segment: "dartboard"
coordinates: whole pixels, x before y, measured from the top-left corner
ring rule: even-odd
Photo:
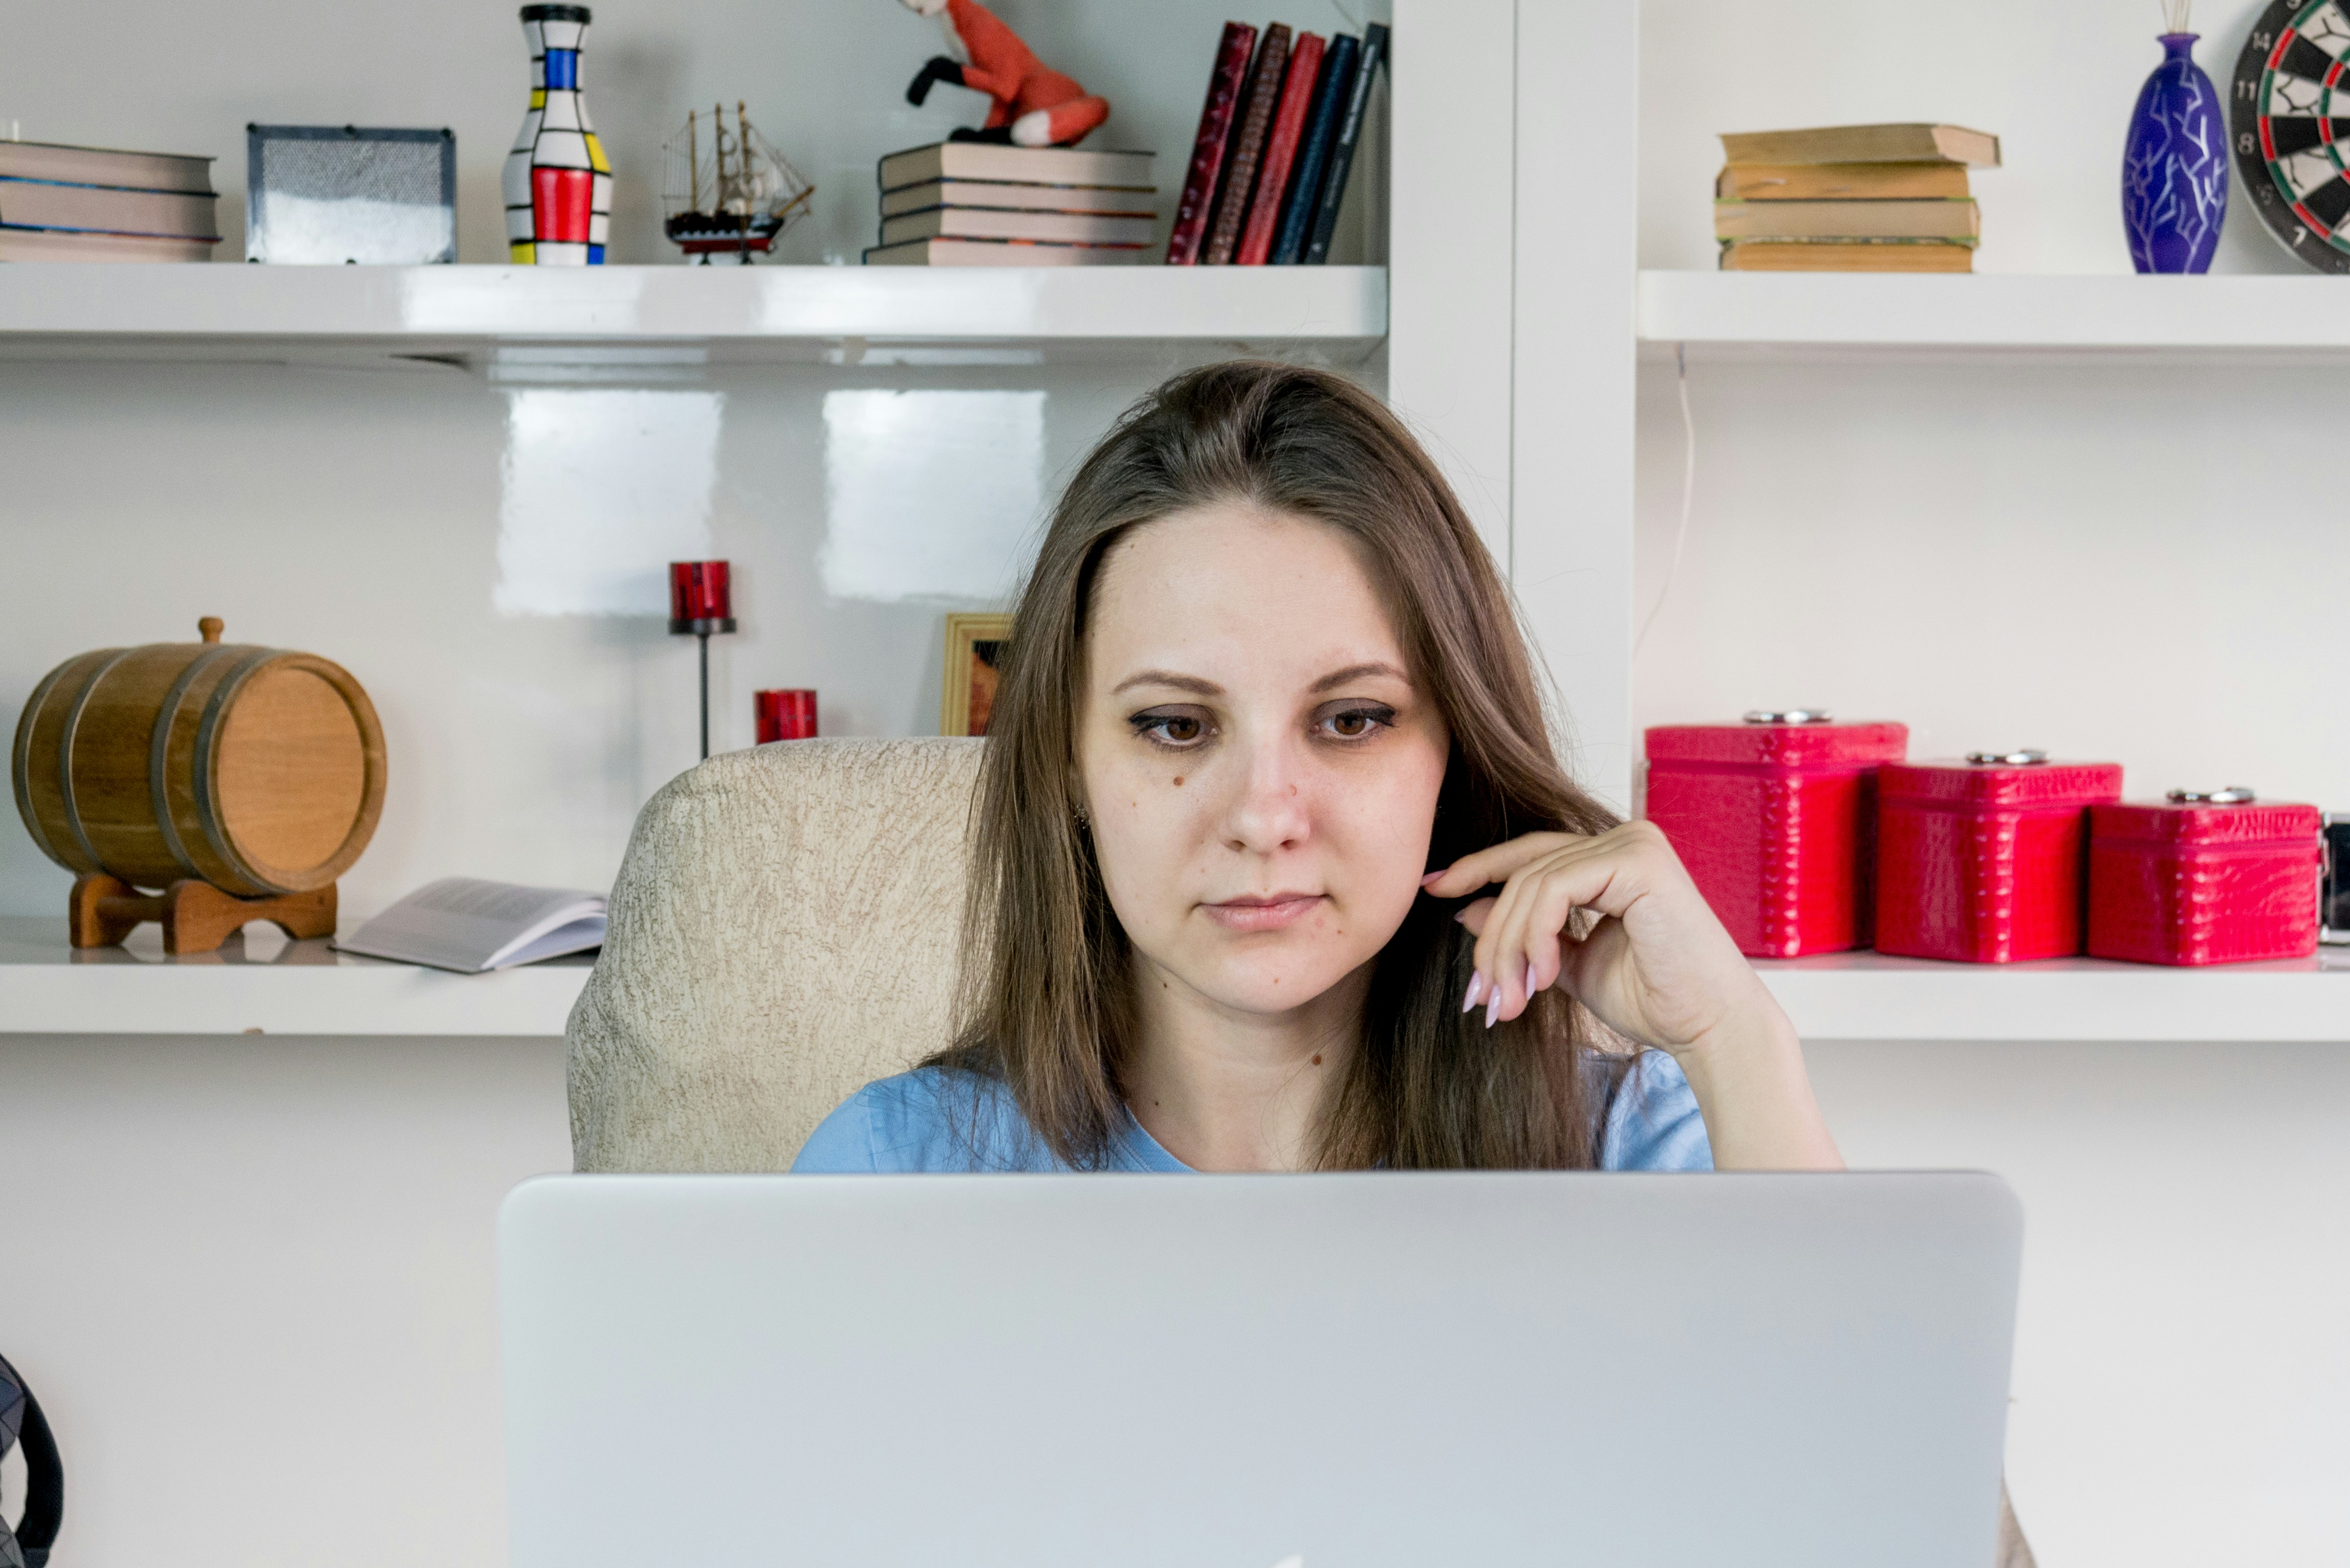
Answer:
[[[2236,67],[2231,92],[2231,130],[2240,186],[2251,194],[2265,223],[2281,243],[2314,269],[2350,273],[2350,163],[2345,163],[2345,147],[2350,147],[2350,0],[2272,0],[2253,27]]]

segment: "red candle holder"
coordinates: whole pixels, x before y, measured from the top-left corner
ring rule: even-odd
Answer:
[[[697,562],[673,562],[670,564],[671,609],[670,629],[672,635],[729,633],[737,630],[731,606],[730,563],[723,560]]]
[[[754,692],[757,742],[761,744],[787,740],[809,739],[817,737],[817,692],[812,689],[762,690]]]
[[[701,755],[706,761],[710,754],[708,639],[712,633],[734,633],[737,624],[732,614],[730,566],[726,560],[670,563],[671,607],[670,632],[674,635],[695,635],[699,642],[701,692]]]

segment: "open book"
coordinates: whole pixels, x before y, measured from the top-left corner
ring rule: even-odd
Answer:
[[[475,974],[600,947],[607,925],[607,899],[602,895],[578,890],[538,888],[465,877],[435,880],[405,898],[334,944],[340,950]]]

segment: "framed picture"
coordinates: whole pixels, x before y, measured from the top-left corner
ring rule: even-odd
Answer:
[[[945,616],[945,663],[942,684],[941,734],[951,736],[984,736],[997,688],[999,656],[1011,633],[1013,618],[1010,615],[955,613]]]

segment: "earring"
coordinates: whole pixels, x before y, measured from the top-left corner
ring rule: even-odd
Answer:
[[[1087,807],[1081,803],[1075,807],[1075,823],[1081,833],[1089,830],[1089,816]]]

